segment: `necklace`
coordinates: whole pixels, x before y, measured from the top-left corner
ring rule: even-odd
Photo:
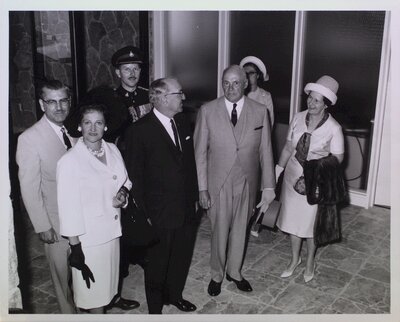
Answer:
[[[105,151],[105,150],[102,143],[101,142],[101,146],[99,150],[95,150],[91,148],[87,145],[85,143],[85,145],[90,153],[94,156],[98,158],[102,157],[103,155],[104,157]]]

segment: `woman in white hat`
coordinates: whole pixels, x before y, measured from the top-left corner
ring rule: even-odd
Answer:
[[[282,151],[276,169],[276,181],[284,169],[285,170],[282,187],[281,198],[282,206],[277,224],[280,230],[290,234],[292,257],[290,262],[281,275],[282,278],[290,277],[302,261],[300,254],[303,239],[306,239],[307,247],[307,256],[304,274],[304,279],[306,283],[313,279],[315,268],[315,256],[316,248],[313,237],[313,228],[318,206],[308,204],[301,178],[303,174],[303,165],[306,160],[320,159],[331,154],[337,158],[341,163],[344,155],[344,141],[341,127],[335,119],[326,111],[327,107],[335,104],[337,99],[338,82],[329,76],[323,76],[315,83],[309,83],[305,86],[304,90],[307,95],[307,110],[297,113],[293,118],[289,127],[286,144]]]
[[[270,93],[260,87],[263,82],[269,80],[269,76],[267,72],[266,68],[263,62],[258,58],[254,56],[247,56],[241,60],[240,65],[245,71],[247,76],[249,85],[246,91],[248,97],[266,106],[269,113],[270,121],[272,129],[274,122],[274,115],[272,98]]]
[[[264,81],[269,81],[269,76],[265,66],[263,62],[258,58],[254,56],[247,56],[241,60],[240,65],[246,73],[248,81],[248,86],[246,90],[246,95],[250,98],[262,104],[267,108],[270,121],[271,130],[274,123],[274,117],[273,104],[271,94],[267,91],[260,87]],[[261,228],[256,219],[250,231],[251,235],[257,238]]]

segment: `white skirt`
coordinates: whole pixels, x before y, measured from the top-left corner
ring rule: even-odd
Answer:
[[[313,229],[318,206],[308,204],[307,197],[296,192],[293,187],[297,180],[303,173],[303,169],[294,156],[296,151],[294,151],[285,169],[280,200],[282,204],[276,226],[282,231],[301,238],[313,238]]]
[[[85,256],[85,263],[93,273],[95,281],[94,283],[90,279],[90,288],[88,288],[80,270],[72,268],[72,281],[74,296],[74,300],[77,307],[84,309],[91,309],[105,306],[109,304],[118,291],[119,270],[120,252],[120,241],[118,237],[104,244],[87,247],[81,247]]]

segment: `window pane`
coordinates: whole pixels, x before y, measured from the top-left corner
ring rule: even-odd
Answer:
[[[239,11],[231,13],[230,63],[238,64],[243,57],[251,55],[260,58],[266,66],[267,72],[270,77],[269,81],[265,82],[263,87],[271,93],[274,105],[274,111],[276,122],[281,123],[288,123],[289,117],[291,86],[294,34],[295,12],[265,11]]]
[[[330,111],[343,127],[346,141],[346,174],[350,187],[364,189],[366,188],[370,148],[372,137],[372,123],[375,113],[384,22],[385,12],[336,12],[308,12],[307,17],[304,70],[304,84],[315,81],[322,75],[329,75],[336,79],[339,83],[338,100],[336,104]],[[306,109],[305,96],[303,92],[303,109]]]
[[[196,11],[198,12],[182,11],[177,11],[173,12],[166,12],[166,76],[172,76],[177,77],[183,88],[186,95],[185,110],[192,109],[196,109],[205,102],[216,98],[217,94],[218,50],[218,12]]]
[[[72,73],[71,50],[70,36],[69,17],[69,13],[66,11],[44,11],[42,12],[34,12],[36,38],[36,55],[35,59],[36,67],[36,77],[40,78],[57,79],[70,86],[72,86]]]

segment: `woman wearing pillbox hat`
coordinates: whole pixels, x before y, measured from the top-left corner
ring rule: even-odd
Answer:
[[[269,76],[267,72],[266,68],[263,62],[258,58],[254,56],[247,56],[241,60],[240,65],[245,71],[248,79],[248,87],[246,90],[248,97],[266,106],[269,113],[271,129],[274,123],[274,117],[273,104],[271,94],[267,91],[261,88],[262,83],[269,80]]]
[[[337,158],[339,163],[343,161],[344,151],[344,141],[341,126],[326,110],[327,107],[335,104],[337,100],[338,82],[330,76],[323,76],[314,83],[307,83],[303,91],[308,95],[307,102],[307,110],[297,113],[290,124],[286,143],[281,153],[276,169],[276,181],[285,169],[282,187],[281,198],[282,205],[277,224],[280,230],[290,235],[292,257],[290,263],[280,276],[284,278],[290,277],[302,261],[300,255],[302,240],[306,238],[307,248],[307,256],[304,274],[304,279],[306,283],[312,280],[314,276],[316,247],[314,241],[314,224],[318,208],[317,204],[308,204],[304,184],[303,167],[306,161],[321,159],[331,155]]]

